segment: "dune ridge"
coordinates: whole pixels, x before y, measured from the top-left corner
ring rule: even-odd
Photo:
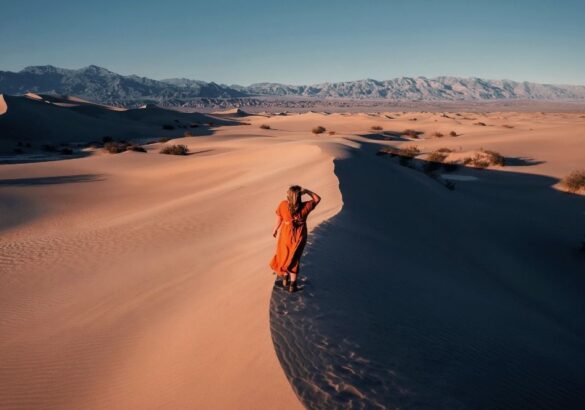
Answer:
[[[273,279],[267,265],[273,251],[273,237],[269,234],[275,207],[290,182],[305,184],[322,193],[328,200],[312,217],[312,226],[338,212],[340,198],[331,157],[315,143],[244,138],[221,140],[204,137],[185,141],[194,151],[204,148],[218,151],[197,157],[150,156],[131,153],[49,163],[12,165],[3,168],[0,186],[3,204],[16,203],[1,210],[8,220],[28,211],[26,206],[42,199],[44,208],[2,231],[0,274],[2,279],[0,331],[0,402],[3,407],[28,408],[90,407],[94,408],[129,407],[299,408],[298,402],[289,387],[274,354],[269,329],[267,310]],[[38,172],[56,177],[45,183],[39,181]],[[92,178],[75,178],[82,173]]]
[[[583,266],[576,249],[583,233],[582,198],[557,191],[559,179],[583,163],[585,121],[582,113],[385,113],[313,113],[246,117],[246,123],[218,123],[200,135],[173,139],[172,143],[188,145],[191,155],[180,157],[157,154],[161,143],[147,146],[147,153],[127,152],[113,155],[101,152],[82,158],[50,162],[0,165],[0,395],[0,407],[183,408],[301,408],[302,403],[429,404],[447,390],[450,399],[438,404],[450,407],[471,402],[449,364],[463,358],[474,369],[488,369],[495,379],[511,382],[495,385],[494,394],[518,391],[532,402],[567,403],[574,398],[572,371],[583,362],[577,346],[583,338],[583,303],[575,295],[584,288],[578,276],[567,273]],[[302,292],[291,296],[275,289],[267,264],[275,247],[271,232],[275,209],[289,183],[310,187],[324,197],[309,221],[312,234],[302,273]],[[400,166],[397,159],[375,155],[380,147],[417,145],[424,156],[444,146],[459,153],[491,148],[500,152],[511,164],[484,170],[458,169],[454,192],[421,171]],[[527,383],[490,367],[489,359],[523,366],[536,356],[556,376],[536,394]],[[27,100],[55,126],[73,109]],[[168,111],[153,106],[113,114],[147,122]],[[526,372],[511,371],[542,387],[547,375],[530,366]],[[491,327],[500,318],[513,336],[511,344]],[[477,339],[465,325],[480,317],[482,339]],[[415,139],[401,133],[407,128],[423,133]],[[494,310],[486,309],[494,297],[503,304]],[[502,257],[483,262],[483,251]],[[510,361],[513,349],[527,351]],[[319,125],[326,129],[319,135],[310,132]],[[426,315],[434,311],[436,323]]]

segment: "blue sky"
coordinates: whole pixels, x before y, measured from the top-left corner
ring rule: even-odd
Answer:
[[[585,0],[524,0],[458,1],[413,0],[403,1],[359,0],[215,1],[119,1],[0,0],[0,70],[17,71],[26,66],[50,64],[68,68],[79,68],[93,63],[123,74],[137,74],[157,79],[182,77],[242,85],[263,81],[299,84],[372,78],[381,80],[402,76],[435,76],[444,75],[521,80],[560,84],[585,84]]]

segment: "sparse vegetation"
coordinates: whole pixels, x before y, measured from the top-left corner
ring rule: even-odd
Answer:
[[[137,145],[131,145],[126,149],[132,151],[146,153],[147,151],[144,147]]]
[[[577,170],[572,172],[561,181],[562,185],[566,188],[568,192],[575,193],[582,191],[585,191],[585,170]]]
[[[456,137],[459,135],[454,131],[452,131],[448,134],[452,137]]]
[[[413,118],[408,119],[411,121],[417,121],[417,118],[415,117]]]
[[[514,126],[508,124],[504,124],[503,126],[502,124],[502,127],[510,129],[514,128]]]
[[[473,124],[476,125],[481,126],[485,126],[487,125],[483,122],[477,122]]]
[[[505,159],[500,153],[493,151],[489,150],[485,150],[484,153],[487,154],[488,158],[488,162],[492,165],[504,166],[505,164]]]
[[[183,135],[183,137],[187,138],[188,137],[193,137],[193,133],[192,135],[190,131],[185,131]]]
[[[269,130],[271,129],[270,125],[266,124],[263,124],[261,125],[260,126],[261,129]]]
[[[312,131],[315,134],[320,134],[325,132],[326,130],[326,128],[322,126],[317,126],[313,128]]]
[[[447,154],[452,152],[454,151],[450,149],[445,147],[443,147],[439,149],[435,152],[443,153],[447,153]]]
[[[440,168],[443,162],[447,158],[447,154],[437,151],[433,151],[428,157],[424,165],[423,171],[426,173],[430,173]]]
[[[174,155],[187,155],[189,151],[188,147],[185,145],[181,144],[177,144],[175,145],[171,145],[163,147],[160,151],[161,154]]]
[[[124,142],[116,142],[112,141],[104,144],[104,149],[108,152],[114,154],[120,153],[126,151],[129,145],[130,144],[128,144]]]
[[[328,135],[329,134],[330,135],[334,135],[337,133],[334,131],[329,131]]]
[[[375,131],[379,131],[383,130],[383,127],[378,125],[375,125],[370,128]]]
[[[419,138],[419,136],[423,134],[423,132],[414,130],[412,129],[406,129],[400,134],[403,136],[413,138]]]
[[[436,131],[438,132],[434,132],[432,135],[432,137],[440,138],[444,136],[444,134],[441,134],[443,133]]]

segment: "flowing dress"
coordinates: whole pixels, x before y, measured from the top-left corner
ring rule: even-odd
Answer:
[[[310,212],[314,209],[317,204],[314,200],[301,203],[300,210],[295,215],[291,215],[288,205],[288,201],[284,200],[278,206],[275,213],[282,218],[282,222],[278,239],[276,253],[270,262],[270,266],[275,273],[280,276],[284,276],[289,272],[298,274],[299,270],[300,261],[307,239],[308,233],[306,223],[306,219]]]

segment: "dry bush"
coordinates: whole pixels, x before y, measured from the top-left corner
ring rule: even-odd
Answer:
[[[127,147],[127,150],[138,152],[146,153],[147,152],[145,148],[141,146],[137,145],[131,145]]]
[[[413,158],[419,155],[420,155],[421,151],[419,150],[417,146],[409,146],[399,150],[399,155],[403,157]]]
[[[452,137],[456,137],[459,135],[454,131],[452,131],[448,134]]]
[[[408,119],[411,121],[417,121],[417,118],[416,117],[414,118]]]
[[[187,155],[189,151],[188,147],[186,145],[180,144],[174,144],[176,145],[171,145],[163,147],[160,151],[161,154],[174,155]]]
[[[193,133],[192,135],[190,131],[186,131],[183,133],[183,137],[193,137]]]
[[[271,129],[270,125],[265,124],[261,124],[259,128],[267,130]]]
[[[334,131],[329,131],[328,135],[329,134],[330,135],[334,135],[337,133]]]
[[[476,154],[471,160],[471,165],[477,168],[487,168],[490,164],[490,162],[486,159],[478,154]]]
[[[502,127],[510,129],[514,128],[514,126],[508,124],[504,124],[503,126],[502,124]]]
[[[440,138],[444,136],[445,135],[440,132],[434,132],[431,136],[433,137]]]
[[[448,148],[444,147],[439,149],[435,152],[443,153],[447,153],[447,154],[452,152],[454,151]]]
[[[320,134],[325,132],[326,130],[326,128],[322,126],[317,126],[312,129],[312,132],[315,134]]]
[[[104,150],[105,150],[110,153],[115,154],[123,152],[127,150],[129,144],[122,142],[116,142],[112,141],[104,144]]]
[[[561,183],[569,192],[574,193],[585,190],[585,170],[577,170],[570,173],[569,175],[562,179]]]
[[[383,130],[383,127],[378,125],[375,125],[370,128],[375,131],[379,131]]]
[[[477,122],[473,124],[476,125],[481,126],[485,126],[487,125],[483,122]]]
[[[438,150],[433,152],[428,156],[427,161],[432,162],[441,163],[446,159],[448,155],[445,153]]]
[[[420,135],[424,134],[424,132],[411,129],[406,129],[400,134],[403,136],[409,137],[412,138],[419,138]]]
[[[492,165],[504,166],[505,164],[505,158],[499,153],[494,151],[488,150],[484,150],[486,151],[482,151],[488,156],[487,161]]]

